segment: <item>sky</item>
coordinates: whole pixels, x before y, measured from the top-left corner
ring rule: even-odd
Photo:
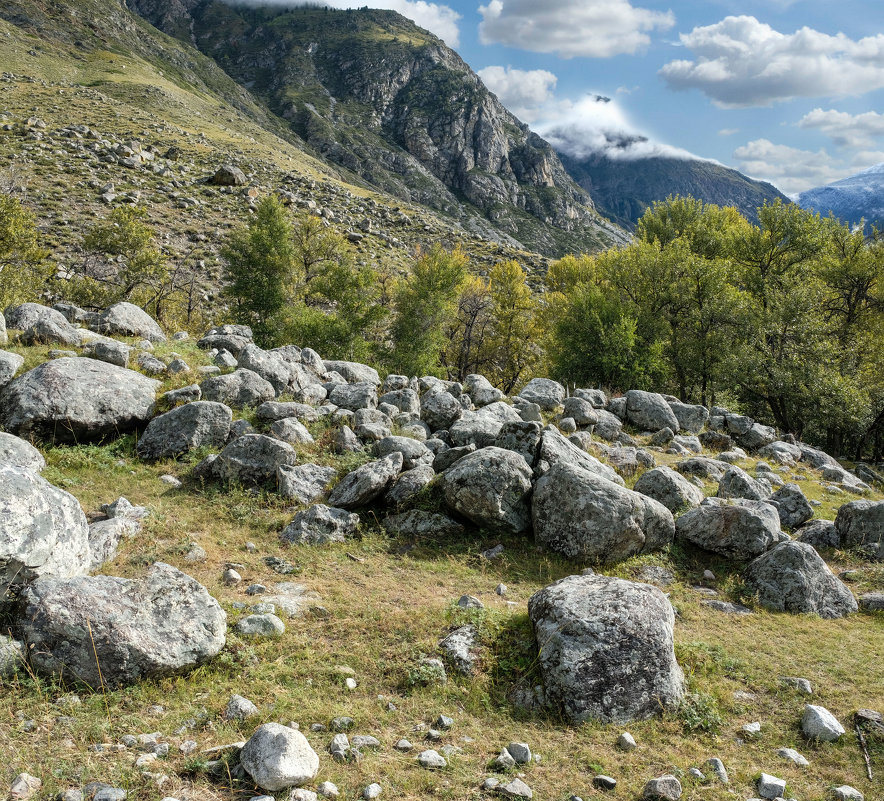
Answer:
[[[579,156],[603,149],[616,159],[658,154],[711,159],[772,184],[792,197],[807,189],[832,182],[884,162],[884,2],[880,0],[500,0],[373,0],[324,0],[338,8],[366,6],[396,10],[441,37],[456,50],[512,112],[563,151]]]

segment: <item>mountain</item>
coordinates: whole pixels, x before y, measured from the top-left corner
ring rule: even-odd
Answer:
[[[765,203],[780,199],[787,203],[791,201],[770,184],[750,179],[737,171],[712,162],[659,156],[631,159],[613,158],[601,153],[577,159],[560,152],[559,155],[566,169],[576,182],[590,193],[599,211],[620,225],[631,230],[647,208],[655,201],[664,200],[671,195],[690,195],[705,202],[723,206],[734,206],[751,221],[757,221],[756,209]]]
[[[312,6],[286,9],[227,4],[214,0],[129,0],[129,6],[163,31],[195,45],[288,126],[314,154],[357,175],[374,188],[436,210],[464,222],[471,230],[486,230],[475,221],[479,215],[508,241],[548,255],[598,249],[623,240],[622,233],[596,213],[590,196],[570,178],[552,147],[506,110],[462,59],[439,39],[395,12],[365,9],[344,11]]]
[[[854,175],[831,184],[808,190],[799,195],[798,203],[802,208],[811,209],[825,216],[831,212],[841,221],[855,225],[864,219],[867,227],[884,224],[884,164],[879,164]]]

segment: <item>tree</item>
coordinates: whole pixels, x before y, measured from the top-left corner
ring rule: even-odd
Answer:
[[[446,334],[448,342],[443,354],[442,361],[450,380],[463,381],[466,375],[484,372],[489,357],[487,343],[492,321],[491,316],[492,300],[489,290],[488,281],[476,276],[467,275],[461,287],[456,311]]]
[[[393,341],[391,362],[394,369],[407,375],[438,374],[442,368],[442,356],[448,342],[446,334],[456,313],[459,294],[467,273],[468,258],[461,250],[447,251],[438,243],[425,251],[419,251],[407,275],[397,286],[394,297],[395,311],[391,332]]]
[[[287,304],[295,280],[296,250],[292,241],[292,227],[280,202],[273,197],[266,197],[259,203],[254,216],[247,227],[237,229],[231,233],[221,252],[226,263],[224,275],[226,282],[224,293],[232,302],[232,314],[237,323],[251,325],[257,343],[263,347],[274,345],[281,326],[280,313]]]
[[[38,245],[38,235],[35,220],[29,211],[16,199],[6,194],[0,194],[0,313],[9,306],[38,299],[42,288],[52,274],[53,267],[47,260],[48,253]]]
[[[306,212],[298,216],[291,228],[291,237],[294,254],[295,274],[298,283],[293,292],[294,296],[309,305],[314,302],[311,295],[313,281],[335,264],[339,264],[348,257],[344,240],[339,234],[327,227],[323,220],[311,213]]]

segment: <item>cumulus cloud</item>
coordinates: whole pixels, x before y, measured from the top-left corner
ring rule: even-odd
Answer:
[[[694,28],[691,32],[680,35],[680,42],[696,56],[696,60],[675,60],[665,65],[659,73],[674,90],[699,89],[721,107],[764,106],[797,97],[860,95],[884,86],[884,33],[853,40],[843,34],[830,35],[805,27],[792,34],[784,34],[750,16],[730,16],[713,25]]]
[[[393,10],[414,21],[417,25],[430,31],[447,43],[451,47],[459,47],[460,39],[459,21],[462,16],[449,6],[423,0],[373,0],[369,3],[349,0],[323,0],[322,4],[339,9],[352,9],[366,7]]]
[[[543,4],[532,0],[490,0],[487,5],[478,7],[483,19],[479,26],[480,40],[485,44],[497,43],[535,52],[554,53],[565,59],[577,56],[605,58],[619,54],[633,53],[650,43],[649,31],[672,28],[676,21],[671,11],[661,12],[632,6],[629,0],[547,0]]]
[[[794,198],[803,191],[847,177],[857,171],[856,167],[834,159],[825,149],[809,151],[774,143],[766,139],[756,139],[735,150],[734,157],[739,163],[741,171],[752,177],[775,184],[784,193]]]
[[[576,102],[560,104],[558,108],[535,125],[538,132],[558,150],[577,159],[583,160],[595,155],[603,155],[613,159],[632,160],[657,156],[689,160],[699,160],[697,156],[685,150],[654,142],[631,123],[623,109],[614,100],[597,95],[589,95]]]
[[[527,71],[503,66],[489,66],[476,72],[485,84],[511,112],[521,120],[530,123],[535,122],[542,110],[554,100],[554,91],[557,81],[557,75],[545,70],[533,70]]]
[[[875,146],[880,138],[884,136],[884,115],[873,111],[855,115],[840,111],[817,108],[804,116],[798,124],[801,128],[818,130],[830,137],[837,146],[845,148],[870,148]]]

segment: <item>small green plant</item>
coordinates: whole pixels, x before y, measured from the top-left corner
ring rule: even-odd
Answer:
[[[708,694],[700,692],[687,692],[677,708],[676,714],[681,721],[685,732],[703,731],[716,734],[720,729],[723,722],[723,718],[715,698]]]

